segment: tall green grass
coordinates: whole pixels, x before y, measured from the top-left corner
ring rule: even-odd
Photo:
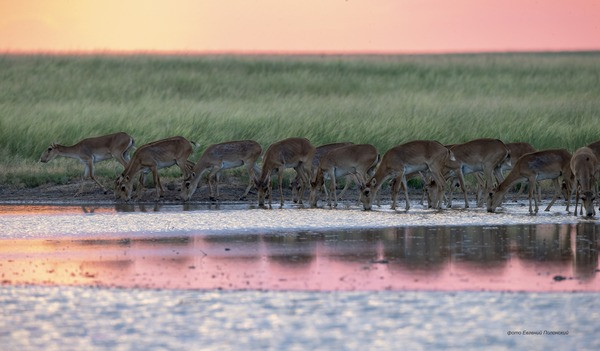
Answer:
[[[374,144],[382,153],[392,146],[414,139],[434,139],[444,143],[456,143],[482,137],[493,137],[508,141],[528,141],[538,148],[564,147],[572,150],[600,138],[600,53],[554,53],[550,54],[498,54],[399,56],[35,56],[0,55],[0,183],[33,186],[46,182],[58,182],[78,175],[83,168],[72,161],[60,161],[54,175],[48,175],[48,166],[36,163],[43,150],[52,142],[70,145],[83,138],[121,131],[131,134],[139,145],[170,136],[181,135],[199,143],[202,149],[210,144],[237,139],[255,139],[265,148],[274,141],[293,136],[308,137],[315,145],[337,141],[349,141]],[[115,164],[98,167],[102,176],[110,177],[121,168]],[[23,174],[28,174],[26,183],[22,181]]]

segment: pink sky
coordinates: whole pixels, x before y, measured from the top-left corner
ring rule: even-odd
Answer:
[[[600,50],[600,1],[596,0],[292,0],[102,0],[0,0],[0,52],[35,51],[67,52],[80,51],[132,51],[312,53],[377,52],[390,53],[565,50]]]

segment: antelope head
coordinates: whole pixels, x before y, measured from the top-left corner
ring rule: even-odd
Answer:
[[[255,177],[254,179],[254,183],[257,189],[258,201],[259,208],[260,207],[264,207],[265,198],[270,197],[269,188],[270,176],[269,176],[265,178],[267,179],[260,179]]]
[[[121,198],[127,202],[131,199],[131,197],[133,190],[133,183],[129,176],[120,175],[115,181],[115,198],[117,199]]]
[[[377,184],[377,180],[373,177],[370,181],[365,184],[359,184],[360,192],[360,200],[362,203],[365,210],[371,210],[372,206],[372,202]]]
[[[40,158],[40,162],[45,163],[46,163],[52,160],[56,157],[58,156],[58,152],[57,145],[56,143],[52,143],[42,154]]]
[[[200,177],[199,176],[197,180],[195,172],[192,172],[183,182],[180,191],[180,196],[181,200],[185,201],[189,201],[198,186]]]
[[[429,183],[425,185],[425,191],[427,199],[428,204],[428,208],[437,208],[441,199],[443,195],[443,193],[435,180],[432,179]]]
[[[310,191],[309,200],[310,206],[314,208],[318,206],[317,205],[318,197],[317,196],[320,189],[323,184],[324,180],[324,176],[322,170],[318,170],[318,171],[315,175],[314,179],[311,180],[310,185]]]
[[[488,194],[489,196],[487,202],[487,212],[494,213],[497,207],[499,207],[502,203],[503,199],[503,195],[498,192],[496,188],[495,188]]]
[[[291,188],[293,202],[296,203],[298,202],[299,193],[301,188],[300,180],[296,176],[290,183],[290,190]]]

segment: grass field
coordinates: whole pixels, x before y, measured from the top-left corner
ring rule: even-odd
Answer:
[[[316,145],[337,141],[349,141],[374,144],[382,154],[390,147],[414,139],[434,139],[444,143],[458,143],[481,137],[493,137],[508,141],[528,141],[538,148],[563,147],[573,150],[600,138],[600,53],[586,53],[434,55],[419,56],[42,56],[0,55],[0,185],[35,186],[48,182],[63,183],[81,174],[83,166],[72,160],[56,160],[47,165],[37,162],[42,151],[52,142],[70,145],[83,138],[121,131],[131,134],[139,145],[170,136],[181,135],[202,145],[194,160],[208,144],[238,139],[255,139],[265,148],[273,141],[293,136],[307,137]],[[122,167],[115,162],[100,163],[97,172],[102,177],[112,179]]]

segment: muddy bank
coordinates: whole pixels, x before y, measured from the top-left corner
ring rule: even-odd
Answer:
[[[21,202],[25,203],[29,202],[48,203],[112,203],[121,202],[115,200],[113,189],[109,188],[107,193],[104,193],[101,188],[95,186],[88,182],[84,192],[77,196],[75,196],[81,184],[77,181],[64,185],[46,185],[34,188],[17,188],[5,186],[0,186],[0,203]],[[240,202],[240,198],[244,191],[245,184],[223,184],[219,186],[220,195],[219,200],[223,202]],[[181,181],[170,181],[163,184],[165,190],[164,197],[159,200],[159,202],[168,203],[182,202],[179,198],[179,189],[181,185]],[[204,185],[198,188],[190,202],[210,202],[208,187]],[[136,202],[154,203],[156,191],[154,187],[150,188],[145,188],[144,194],[141,200]],[[256,191],[252,191],[247,198],[248,201],[256,201]],[[291,190],[287,188],[283,190],[287,199],[291,199]]]
[[[34,188],[18,188],[0,185],[0,203],[24,203],[57,204],[107,204],[122,203],[122,200],[115,200],[112,188],[108,188],[108,192],[104,193],[100,188],[90,182],[86,183],[85,191],[78,196],[74,196],[77,192],[81,183],[76,180],[64,185],[45,185]],[[234,179],[219,186],[219,203],[240,203],[255,204],[257,200],[257,193],[253,188],[245,199],[240,199],[247,183],[239,179]],[[165,191],[164,196],[157,203],[182,203],[179,197],[180,180],[166,181],[163,184]],[[208,185],[204,184],[197,189],[189,203],[215,203],[209,197]],[[358,189],[353,185],[339,201],[348,204],[355,204],[358,200]],[[155,188],[146,187],[142,198],[138,201],[133,200],[129,202],[155,204]],[[379,192],[382,203],[386,204],[391,201],[390,187],[384,185]],[[511,205],[527,203],[527,195],[521,195],[517,201],[513,201],[513,193],[508,193],[505,203]],[[422,198],[422,189],[409,188],[409,195],[412,202],[420,202]],[[453,205],[456,209],[464,207],[464,201],[461,193],[454,191]],[[291,203],[292,192],[288,185],[283,187],[286,204]],[[279,190],[274,188],[273,204],[279,204]],[[552,198],[553,192],[542,192],[543,201],[548,201]],[[404,194],[399,194],[398,200],[399,208],[404,208]],[[318,205],[322,207],[327,199],[322,194]],[[475,194],[470,191],[469,196],[470,201],[475,201]],[[304,197],[306,205],[308,202],[308,190]],[[556,204],[561,204],[565,201],[559,200]],[[338,195],[342,188],[338,187]]]

